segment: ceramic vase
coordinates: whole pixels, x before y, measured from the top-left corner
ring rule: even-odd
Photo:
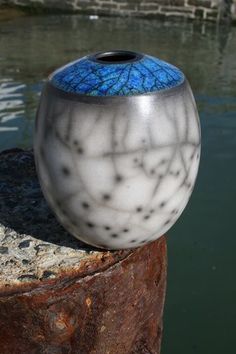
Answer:
[[[53,72],[48,79],[43,89],[36,118],[34,144],[36,166],[41,186],[46,199],[62,225],[75,237],[96,247],[111,249],[120,249],[137,247],[154,240],[164,234],[177,220],[186,206],[192,192],[197,174],[200,155],[200,128],[198,114],[194,98],[189,84],[183,73],[177,68],[157,58],[140,53],[125,51],[101,52],[83,57]]]

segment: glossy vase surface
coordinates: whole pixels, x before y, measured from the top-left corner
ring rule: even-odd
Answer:
[[[44,195],[60,222],[69,232],[82,241],[101,248],[118,249],[137,247],[160,237],[175,223],[184,209],[192,192],[197,174],[200,156],[200,128],[198,114],[194,98],[189,84],[183,73],[172,65],[148,55],[126,51],[113,51],[89,55],[70,63],[51,74],[43,89],[36,119],[34,145],[37,170]]]

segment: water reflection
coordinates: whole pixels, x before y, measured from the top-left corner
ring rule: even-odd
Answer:
[[[23,18],[10,22],[0,24],[0,45],[1,49],[0,60],[1,87],[0,112],[0,130],[1,136],[0,149],[8,148],[12,146],[27,146],[32,144],[32,130],[36,106],[42,85],[42,81],[51,71],[69,61],[91,52],[110,49],[115,47],[146,52],[171,62],[183,69],[190,81],[197,96],[205,94],[212,95],[232,95],[236,88],[235,76],[236,70],[236,64],[234,58],[234,49],[236,45],[236,28],[220,28],[213,24],[175,23],[141,20],[100,18],[96,20],[77,16],[52,16],[48,17]],[[205,101],[200,99],[200,105],[203,106]]]
[[[38,84],[38,88],[33,94],[31,85],[22,84],[10,78],[4,78],[0,80],[0,150],[9,148],[15,146],[27,146],[32,144],[32,132],[35,108],[35,105],[39,97],[41,88]]]
[[[4,147],[8,147],[8,142],[10,143],[9,146],[11,146],[10,141],[16,141],[19,134],[19,128],[23,120],[25,109],[24,110],[23,93],[21,92],[26,86],[18,84],[9,78],[5,78],[0,81],[0,123],[1,121],[0,130],[0,139],[1,143]]]
[[[204,93],[213,94],[223,93],[229,95],[236,90],[235,76],[236,68],[233,49],[236,42],[236,29],[228,27],[223,29],[211,24],[175,23],[141,20],[114,19],[104,18],[91,21],[89,18],[83,18],[76,16],[50,16],[15,20],[14,25],[10,22],[0,24],[0,45],[2,49],[0,56],[1,89],[0,110],[0,129],[1,136],[0,149],[8,148],[12,146],[27,146],[32,144],[32,126],[39,94],[42,84],[41,80],[57,67],[69,61],[93,51],[104,50],[116,47],[146,52],[171,62],[182,68],[191,82],[196,94],[200,95]],[[205,102],[200,100],[202,106]]]

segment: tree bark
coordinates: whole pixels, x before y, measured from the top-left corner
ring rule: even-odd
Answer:
[[[17,149],[0,153],[0,255],[0,350],[1,354],[127,354],[160,354],[163,309],[165,296],[167,259],[166,252],[166,242],[164,237],[143,247],[132,250],[112,251],[99,250],[83,244],[68,234],[52,215],[41,193],[35,171],[32,152]]]

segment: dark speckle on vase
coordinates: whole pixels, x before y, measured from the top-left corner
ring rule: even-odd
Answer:
[[[83,208],[85,209],[89,209],[89,204],[87,202],[83,202],[82,205]]]
[[[124,179],[123,178],[121,175],[117,174],[115,177],[115,182],[119,183],[120,182]]]
[[[105,201],[109,201],[111,199],[111,195],[106,193],[104,194],[103,195],[103,200]]]
[[[62,172],[64,176],[69,176],[70,175],[70,171],[68,167],[64,166],[62,168]]]
[[[175,175],[177,178],[180,174],[180,171],[178,171],[180,170],[176,171]]]
[[[78,140],[75,139],[73,142],[73,144],[74,146],[78,146],[79,144]]]
[[[155,173],[155,169],[151,169],[150,172],[151,175],[154,175]]]
[[[139,243],[142,244],[143,244],[147,242],[146,238],[145,240],[143,240]]]
[[[86,222],[86,225],[90,228],[92,228],[96,226],[94,224],[90,222]]]

